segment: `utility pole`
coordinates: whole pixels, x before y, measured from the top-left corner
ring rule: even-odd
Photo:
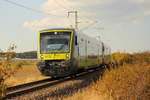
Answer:
[[[78,12],[76,11],[68,11],[68,18],[72,12],[73,13],[75,14],[75,28],[78,29],[78,22],[79,24],[78,19]]]

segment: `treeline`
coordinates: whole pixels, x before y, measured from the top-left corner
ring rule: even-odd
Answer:
[[[17,53],[15,54],[15,58],[28,59],[36,59],[37,57],[37,51],[28,51],[30,52]]]
[[[37,57],[37,51],[27,51],[29,52],[17,53],[14,52],[13,58],[27,59],[36,59]],[[1,54],[0,52],[0,56],[4,58],[5,58],[6,54],[11,54],[9,53],[2,52]]]

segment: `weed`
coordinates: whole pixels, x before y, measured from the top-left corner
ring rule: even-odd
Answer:
[[[112,61],[119,67],[115,67],[105,70],[105,71],[101,79],[100,79],[86,88],[78,92],[71,97],[67,98],[63,98],[63,100],[106,100],[150,100],[150,52],[145,52],[129,54],[130,53],[122,53],[118,52],[112,54]]]
[[[5,95],[5,91],[7,86],[5,84],[5,80],[7,79],[17,71],[21,66],[20,64],[16,64],[14,67],[14,64],[12,60],[12,58],[13,58],[15,54],[14,49],[17,47],[15,45],[11,45],[8,49],[7,52],[4,53],[1,49],[0,52],[1,50],[1,55],[0,56],[2,59],[0,61],[0,98],[3,98]]]

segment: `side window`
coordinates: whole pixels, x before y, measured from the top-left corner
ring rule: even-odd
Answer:
[[[79,44],[77,42],[77,36],[75,36],[75,45]]]

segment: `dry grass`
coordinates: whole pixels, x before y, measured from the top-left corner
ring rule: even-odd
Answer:
[[[94,87],[98,90],[99,88],[100,90],[100,92],[103,93],[107,94],[108,96],[113,98],[115,100],[149,100],[150,98],[150,90],[149,92],[150,86],[150,65],[148,66],[143,66],[133,65],[131,66],[123,66],[119,68],[113,69],[109,71],[106,71],[102,79],[96,83],[98,85]]]
[[[77,92],[77,93],[72,96],[67,98],[61,97],[60,100],[109,100],[104,98],[106,98],[106,97],[103,93],[103,95],[98,93],[95,89],[92,89],[92,86],[94,86],[94,84],[91,86],[87,87],[87,88]],[[111,100],[113,99],[108,99]]]
[[[150,100],[150,52],[144,52],[131,54],[127,53],[123,53],[117,52],[119,53],[115,53],[112,55],[112,59],[113,63],[117,66],[115,68],[111,69],[105,71],[103,76],[95,83],[82,90],[80,90],[75,94],[71,97],[67,98],[62,97],[61,99],[66,100]]]
[[[108,70],[104,73],[103,77],[96,82],[84,89],[79,91],[71,97],[67,98],[63,98],[63,100],[150,100],[150,65],[148,66],[138,66],[134,65],[132,66],[124,66],[114,69]]]
[[[32,69],[36,69],[34,65],[35,65],[36,61],[21,61],[13,60],[14,56],[15,58],[15,54],[14,50],[16,47],[15,45],[11,45],[5,53],[3,50],[0,50],[0,58],[3,58],[1,59],[0,60],[0,99],[4,97],[5,95],[5,91],[8,86],[17,85],[19,84],[28,82],[33,81],[38,79],[38,75],[36,73],[36,71]],[[32,74],[34,73],[35,76],[36,74],[37,76],[35,77],[29,76]],[[30,79],[30,80],[28,79],[26,80],[27,77],[31,78]]]
[[[2,62],[6,62],[2,64],[4,65],[0,65],[0,68],[5,68],[5,70],[0,69],[0,71],[2,71],[7,72],[5,73],[9,75],[3,75],[3,79],[0,85],[0,95],[1,93],[0,97],[4,97],[5,95],[5,89],[8,87],[17,85],[26,83],[30,82],[35,81],[46,78],[47,77],[42,76],[41,74],[36,67],[36,61],[24,61],[10,60],[8,64],[8,61],[0,61]],[[7,65],[8,67],[5,66]],[[2,74],[1,75],[2,77]]]
[[[0,56],[2,58],[4,58],[0,60],[0,98],[4,97],[5,95],[5,90],[7,86],[6,87],[5,80],[7,79],[17,71],[21,66],[21,64],[14,64],[12,60],[11,62],[11,60],[14,56],[15,55],[14,50],[16,47],[15,45],[12,45],[8,48],[7,53],[4,53],[1,49],[0,52],[1,53]]]
[[[106,70],[101,78],[83,89],[80,89],[70,97],[61,97],[58,99],[63,100],[150,100],[150,52],[144,52],[140,53],[131,54],[125,53],[114,53],[112,56],[112,60],[116,65],[121,67],[116,67],[112,69]],[[8,64],[12,68],[16,70],[16,66],[21,66],[20,70],[14,71],[12,71],[16,73],[14,74],[9,76],[5,81],[6,84],[10,86],[24,83],[33,81],[44,78],[46,77],[41,76],[35,65],[36,61],[8,61],[10,62],[5,64]],[[6,86],[3,81],[2,83],[1,81],[0,88],[1,92],[5,91]],[[0,62],[0,66],[4,63]],[[50,97],[48,100],[52,100]]]
[[[12,86],[26,83],[38,80],[45,78],[47,78],[45,76],[41,75],[41,74],[37,68],[36,65],[36,61],[16,61],[16,63],[22,63],[22,67],[14,74],[5,81],[5,82],[7,85],[8,86]]]
[[[117,52],[112,54],[112,62],[118,66],[122,65],[121,66],[128,64],[135,64],[142,65],[146,65],[150,64],[150,52],[146,51],[147,52],[142,52],[130,54],[131,53],[125,53]]]

